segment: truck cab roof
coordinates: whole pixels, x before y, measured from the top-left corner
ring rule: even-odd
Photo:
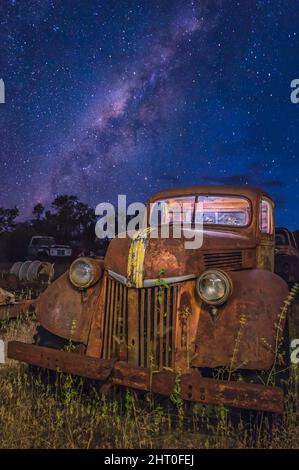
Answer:
[[[240,186],[218,185],[196,185],[192,186],[178,188],[172,188],[163,190],[153,194],[149,199],[148,202],[151,203],[160,199],[163,199],[171,197],[175,197],[193,195],[207,194],[214,195],[223,195],[244,196],[249,199],[253,199],[264,196],[271,200],[272,200],[271,196],[261,189],[259,188],[247,186]]]

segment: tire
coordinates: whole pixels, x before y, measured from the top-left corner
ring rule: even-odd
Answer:
[[[33,344],[44,347],[47,347],[52,349],[56,349],[60,350],[65,348],[69,342],[69,341],[54,334],[50,332],[41,326],[38,326],[36,332],[36,333],[33,338],[34,342]]]
[[[37,326],[36,332],[33,338],[33,344],[38,346],[45,347],[53,349],[61,350],[65,348],[69,341],[53,334],[41,326]],[[28,371],[31,378],[36,379],[46,384],[53,384],[56,379],[56,372],[51,370],[39,367],[40,366],[29,365]]]

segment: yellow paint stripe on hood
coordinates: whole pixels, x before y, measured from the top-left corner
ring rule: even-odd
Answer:
[[[129,286],[135,287],[139,288],[143,286],[143,271],[145,255],[146,247],[146,242],[151,232],[151,227],[147,227],[134,235],[130,248],[128,257],[127,272],[127,282]]]

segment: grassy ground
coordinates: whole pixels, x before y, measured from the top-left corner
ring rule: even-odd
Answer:
[[[125,392],[120,396],[100,396],[95,386],[91,386],[87,394],[82,381],[75,381],[72,377],[59,374],[51,387],[43,384],[39,378],[29,376],[27,366],[9,360],[8,364],[0,366],[0,448],[185,448],[299,448],[299,415],[297,399],[291,391],[286,400],[285,414],[281,417],[275,416],[271,418],[255,414],[247,415],[225,409],[200,406],[189,409],[177,399],[174,403],[169,402],[157,403],[150,395],[141,400],[132,392]],[[18,338],[30,342],[35,328],[33,321],[27,320],[22,322],[13,322],[1,325],[0,337],[5,340]]]

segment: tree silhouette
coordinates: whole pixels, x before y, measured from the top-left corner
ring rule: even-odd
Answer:
[[[20,214],[17,208],[8,209],[0,208],[0,259],[6,259],[15,260],[24,259],[27,255],[27,249],[30,238],[34,235],[52,236],[56,239],[57,243],[65,243],[70,244],[81,249],[93,249],[100,244],[95,235],[95,230],[96,218],[94,210],[73,195],[58,195],[52,202],[49,208],[46,209],[41,203],[35,205],[32,212],[33,218],[24,222],[15,223],[15,219]]]
[[[40,203],[39,203],[35,205],[33,209],[33,215],[38,219],[36,220],[41,220],[41,218],[43,214],[45,209],[43,205]]]
[[[17,207],[13,207],[15,208],[9,209],[0,208],[0,233],[5,232],[9,232],[14,228],[15,224],[15,220],[18,215],[19,215],[19,211]]]

